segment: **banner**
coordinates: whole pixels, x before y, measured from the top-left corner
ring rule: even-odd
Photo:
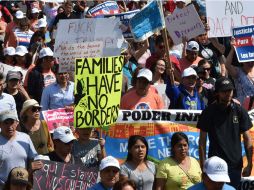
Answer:
[[[93,16],[94,17],[98,17],[109,14],[113,14],[120,13],[119,8],[116,2],[114,1],[106,1],[106,2],[99,4],[87,11],[87,13]]]
[[[115,17],[119,18],[122,24],[121,27],[120,27],[123,33],[123,36],[126,38],[133,38],[133,37],[130,30],[129,24],[130,20],[135,14],[139,12],[139,10],[132,10],[134,11],[125,12],[117,14],[111,15],[104,15],[105,18],[111,17]]]
[[[165,19],[166,26],[169,33],[175,45],[182,43],[182,39],[185,35],[188,39],[191,39],[201,34],[205,33],[205,28],[194,6],[195,5],[190,5],[185,7],[182,9],[177,10],[179,11],[174,11],[172,15],[167,16]]]
[[[239,27],[233,29],[233,35],[236,41],[236,45],[235,48],[237,56],[239,62],[247,62],[254,61],[254,25],[249,26]]]
[[[237,27],[243,26],[250,25],[254,24],[254,14],[253,9],[254,5],[254,1],[244,0],[206,0],[206,6],[207,20],[210,29],[208,33],[209,37],[221,37],[232,36],[232,28]]]
[[[120,104],[122,85],[122,70],[124,63],[124,56],[119,56],[117,57],[92,58],[76,59],[75,72],[75,98],[74,121],[74,126],[78,128],[93,127],[101,127],[107,125],[113,124],[117,120]]]
[[[194,110],[120,110],[119,115],[117,122],[110,127],[107,132],[105,148],[106,148],[107,155],[111,155],[117,158],[122,162],[126,159],[127,154],[128,150],[127,151],[128,140],[131,135],[141,135],[145,137],[149,145],[148,158],[156,163],[170,156],[171,154],[171,148],[170,144],[171,138],[174,132],[184,132],[188,136],[189,142],[189,155],[199,160],[198,144],[199,146],[199,131],[196,127],[197,122],[202,111]],[[244,148],[243,147],[242,152],[244,164],[246,164],[247,160],[245,154]],[[250,117],[254,122],[254,110],[249,112]],[[254,128],[250,129],[250,134],[254,140]],[[208,150],[209,142],[207,142],[207,152]]]
[[[42,111],[43,117],[45,121],[47,124],[48,129],[50,133],[53,133],[55,129],[61,126],[65,126],[69,127],[73,129],[73,112],[68,112],[63,108],[59,108],[61,109],[56,109],[52,110]]]
[[[242,177],[238,190],[249,190],[254,189],[254,177],[252,176],[250,177]]]
[[[163,14],[160,9],[157,1],[153,1],[147,5],[138,13],[133,16],[130,20],[130,26],[133,37],[135,41],[143,41],[154,34],[156,32],[160,31],[164,26],[164,18]]]
[[[119,28],[120,24],[119,18],[102,18],[98,19],[92,18],[87,19],[74,19],[60,20],[58,24],[57,31],[55,42],[54,51],[54,56],[60,58],[61,56],[61,51],[58,49],[63,49],[65,44],[74,44],[87,42],[102,41],[103,43],[103,56],[116,56],[120,55],[121,48],[123,44],[124,40],[121,29]],[[67,68],[61,68],[62,65],[60,65],[60,72],[68,72],[68,70],[63,70]]]
[[[86,190],[95,184],[97,180],[98,175],[98,171],[94,168],[89,168],[89,169],[82,166],[50,161],[41,161],[43,162],[43,166],[40,170],[36,170],[33,174],[33,189],[36,190],[50,190],[55,189],[68,190],[72,189],[73,190]]]
[[[61,70],[66,71],[74,71],[75,69],[75,59],[79,57],[103,57],[103,42],[101,41],[95,41],[93,42],[88,42],[72,44],[64,44],[60,45],[58,49],[56,49],[55,53],[60,56],[58,59]]]
[[[0,73],[3,73],[4,77],[5,78],[6,78],[8,71],[20,71],[22,74],[23,79],[22,77],[22,79],[23,83],[27,72],[27,70],[22,68],[18,66],[11,66],[0,62]]]

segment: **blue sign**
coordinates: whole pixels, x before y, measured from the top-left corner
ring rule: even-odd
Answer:
[[[133,16],[130,21],[130,26],[132,34],[135,41],[143,41],[145,40],[156,32],[160,30],[164,27],[164,19],[163,14],[159,7],[159,5],[157,1],[153,1],[147,5],[138,13]]]
[[[233,35],[235,39],[235,48],[237,56],[239,62],[247,62],[254,61],[254,25],[252,25],[250,26],[238,27],[233,29]]]

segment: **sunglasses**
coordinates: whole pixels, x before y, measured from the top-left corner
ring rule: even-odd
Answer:
[[[203,68],[204,71],[210,71],[212,69],[210,68]]]
[[[38,112],[36,111],[40,112],[41,111],[41,107],[34,107],[36,106],[32,107],[31,111],[32,109],[32,112]]]

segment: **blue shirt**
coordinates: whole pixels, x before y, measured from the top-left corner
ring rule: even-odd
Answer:
[[[131,85],[132,75],[137,67],[136,64],[130,61],[127,61],[129,62],[125,64],[123,68],[123,73],[128,79],[128,88],[132,86]]]
[[[74,103],[74,83],[69,81],[67,86],[65,90],[63,90],[57,82],[54,83],[44,88],[42,95],[41,102],[42,110],[49,110],[54,109],[63,108]]]
[[[111,190],[114,188],[107,188],[103,186],[101,182],[97,183],[95,185],[88,189],[89,190]]]
[[[188,190],[206,190],[206,188],[203,182],[196,184],[187,189]],[[235,188],[229,185],[227,185],[226,182],[223,186],[222,190],[235,190]]]

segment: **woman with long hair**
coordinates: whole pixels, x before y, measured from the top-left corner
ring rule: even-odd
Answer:
[[[201,181],[201,171],[199,163],[196,159],[189,156],[189,146],[188,137],[183,132],[177,132],[172,135],[171,141],[171,156],[162,161],[159,165],[157,169],[156,178],[156,190],[169,190],[174,189],[183,190],[187,189],[191,186]]]
[[[44,122],[40,119],[40,115],[41,107],[37,101],[33,99],[29,99],[24,102],[22,109],[20,113],[21,121],[21,131],[27,133],[30,137],[38,154],[46,154],[50,152],[48,151],[52,151],[53,144],[49,133],[48,130],[46,123]]]
[[[121,169],[120,173],[122,177],[126,177],[134,181],[136,186],[137,190],[151,190],[153,189],[154,177],[156,171],[154,163],[147,160],[148,152],[148,144],[145,138],[142,136],[136,135],[132,135],[134,136],[130,136],[128,143],[128,153],[127,158],[124,164],[122,166],[121,164]]]
[[[153,74],[153,81],[151,81],[155,84],[153,85],[161,84],[165,84],[166,76],[166,61],[163,59],[158,59],[156,62],[156,64],[154,64],[151,66],[151,70]]]

